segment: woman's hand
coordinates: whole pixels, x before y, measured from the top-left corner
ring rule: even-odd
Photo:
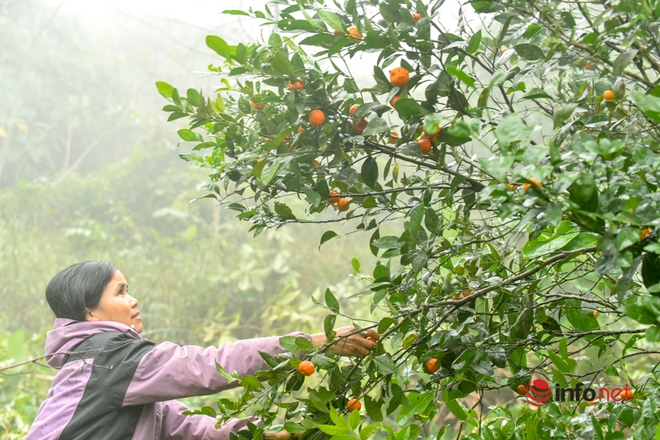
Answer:
[[[307,431],[300,431],[296,433],[292,436],[290,433],[284,430],[277,432],[264,432],[263,436],[264,440],[288,440],[292,438],[298,438]]]
[[[336,333],[333,344],[329,346],[328,350],[335,354],[344,356],[363,357],[367,356],[377,344],[379,334],[373,329],[369,329],[359,333],[355,327],[349,326],[333,329]],[[321,345],[328,342],[324,333],[311,334],[313,343]]]

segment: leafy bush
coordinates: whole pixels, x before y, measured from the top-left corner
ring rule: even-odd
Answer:
[[[382,429],[395,439],[436,438],[651,438],[656,432],[658,409],[655,345],[660,339],[660,247],[657,242],[660,93],[657,83],[660,66],[656,27],[660,3],[488,0],[471,2],[460,10],[458,30],[449,32],[443,25],[444,1],[365,1],[325,2],[278,0],[278,12],[230,10],[225,13],[254,17],[278,29],[262,43],[230,45],[220,36],[209,36],[205,42],[222,60],[209,68],[220,77],[218,92],[208,97],[193,88],[183,92],[164,82],[157,83],[158,90],[168,101],[169,121],[187,117],[190,127],[177,132],[190,151],[181,158],[209,170],[208,197],[224,202],[256,233],[287,224],[348,222],[369,235],[369,249],[379,260],[371,271],[356,264],[355,270],[369,283],[360,294],[369,297],[378,322],[364,326],[377,327],[382,336],[377,352],[350,365],[318,352],[313,358],[324,376],[299,395],[304,380],[295,370],[297,360],[271,364],[269,391],[253,380],[244,380],[245,395],[234,401],[220,400],[222,417],[233,416],[251,404],[269,422],[279,413],[290,433],[307,427],[306,438],[367,438]],[[635,398],[620,402],[551,402],[534,412],[524,399],[511,401],[512,392],[525,391],[532,380],[544,377],[560,387],[629,385]],[[346,60],[362,56],[359,71],[373,71],[366,85],[353,76]],[[331,292],[326,297],[328,335],[334,319],[342,314]],[[349,396],[364,399],[367,416],[344,409]],[[321,237],[321,244],[339,235],[330,228]],[[434,358],[440,365],[432,375],[427,365]],[[484,26],[466,20],[475,13]]]

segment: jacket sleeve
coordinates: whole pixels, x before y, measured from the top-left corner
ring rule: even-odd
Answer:
[[[279,343],[279,337],[268,337],[243,340],[230,344],[224,344],[219,347],[179,346],[169,342],[161,343],[145,354],[139,362],[124,396],[123,406],[138,405],[187,397],[215,394],[222,390],[238,386],[237,382],[228,383],[217,371],[216,362],[228,373],[236,371],[239,376],[254,375],[257,371],[266,369],[266,365],[259,353],[261,351],[273,355],[287,352]],[[311,336],[297,331],[288,336],[301,336],[311,340]]]
[[[258,418],[233,419],[218,428],[215,427],[217,421],[215,418],[204,415],[183,415],[182,412],[188,409],[183,403],[176,401],[161,402],[162,408],[162,413],[161,434],[159,438],[166,440],[186,440],[193,439],[216,440],[229,440],[231,432],[236,433],[247,428],[248,420],[255,424],[258,422]]]

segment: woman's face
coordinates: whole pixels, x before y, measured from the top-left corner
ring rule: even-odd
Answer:
[[[135,331],[139,333],[143,330],[142,320],[139,316],[139,311],[137,307],[139,301],[128,294],[128,284],[123,274],[117,269],[112,279],[105,289],[100,300],[98,307],[92,309],[88,309],[87,321],[110,321],[119,322],[129,326],[134,326]]]

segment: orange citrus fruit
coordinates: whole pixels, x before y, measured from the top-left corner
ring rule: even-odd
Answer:
[[[398,87],[403,87],[409,82],[410,76],[409,72],[406,68],[402,67],[398,67],[390,70],[390,81],[393,86]]]
[[[391,131],[391,135],[389,138],[389,143],[395,144],[398,142],[399,134],[397,131]]]
[[[357,27],[355,26],[351,26],[348,30],[349,35],[350,35],[356,38],[361,39],[361,35]]]
[[[300,126],[297,131],[298,133],[302,133],[304,130],[302,126]]]
[[[395,107],[396,102],[401,99],[400,95],[394,95],[389,102],[392,107]]]
[[[305,360],[300,363],[298,367],[298,371],[304,376],[308,376],[312,375],[315,371],[315,367],[313,363],[311,361]]]
[[[433,358],[429,360],[426,365],[427,368],[430,373],[434,373],[439,370],[439,366],[437,364],[437,358]]]
[[[353,128],[358,134],[362,134],[368,124],[367,120],[363,118],[362,118],[357,121],[357,122],[353,124]]]
[[[470,292],[467,290],[466,290],[462,292],[462,297],[466,297],[469,296]]]
[[[458,300],[460,297],[456,295],[453,295],[452,298],[452,300]]]
[[[352,410],[350,411],[356,410],[360,410],[362,406],[360,401],[358,399],[352,398],[347,403],[347,409]]]
[[[624,400],[625,401],[633,399],[634,393],[631,389],[624,389],[622,393],[621,392],[622,400]]]
[[[435,140],[440,132],[441,129],[439,125],[436,132],[431,133],[427,131],[425,125],[423,128],[423,136],[428,136],[429,139],[433,141]]]
[[[426,155],[427,154],[431,151],[431,141],[428,139],[421,139],[417,141],[417,143],[422,151],[422,153]]]
[[[359,104],[355,104],[351,106],[349,110],[349,115],[351,116],[355,115],[354,114],[360,106]]]
[[[325,115],[323,111],[319,109],[315,109],[310,112],[309,117],[309,121],[312,126],[322,126],[325,121]]]
[[[585,71],[586,70],[592,70],[593,68],[593,63],[589,62],[584,66]]]
[[[411,14],[412,16],[413,21],[416,22],[422,19],[423,17],[421,13],[416,12]]]
[[[253,107],[257,110],[259,110],[263,108],[263,105],[260,104],[256,102],[251,100],[252,101],[250,101]]]
[[[320,161],[318,160],[314,160],[313,165],[314,167],[318,167],[320,165]]]
[[[338,36],[343,34],[341,33],[343,32],[337,31],[339,30],[334,30],[333,34]]]
[[[527,395],[527,388],[523,385],[522,384],[518,386],[517,390],[518,394],[523,395]]]
[[[335,191],[336,190],[331,190],[330,189],[329,194],[334,197],[328,197],[327,200],[328,203],[333,204],[338,203],[340,199],[340,197],[335,197],[339,195],[339,192]]]
[[[611,90],[606,90],[603,94],[603,99],[608,100],[610,100],[614,99],[615,96],[613,91]]]
[[[640,240],[644,240],[647,236],[647,235],[653,231],[653,229],[649,227],[642,230],[640,234]]]
[[[337,203],[337,208],[338,206],[339,211],[347,211],[349,208],[350,200],[346,198],[340,198]]]
[[[593,315],[596,319],[599,315],[599,312],[597,311],[593,311]]]
[[[294,91],[300,91],[304,89],[304,83],[300,80],[296,80],[294,84],[290,81],[288,82],[288,86],[289,90]]]

